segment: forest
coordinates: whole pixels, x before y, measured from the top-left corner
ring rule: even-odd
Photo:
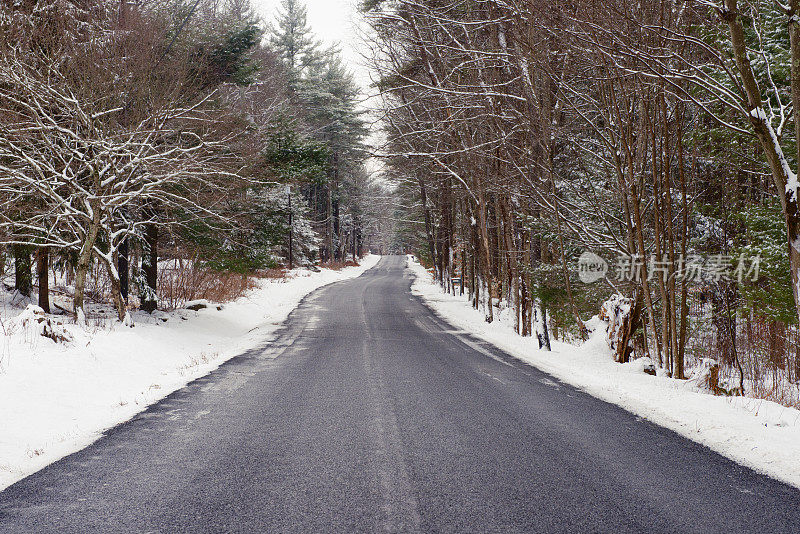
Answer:
[[[0,275],[18,303],[33,300],[46,312],[69,314],[80,324],[91,323],[110,301],[115,319],[132,326],[131,310],[172,310],[197,299],[230,300],[244,294],[258,277],[278,277],[295,267],[341,266],[368,252],[410,252],[422,260],[446,291],[464,296],[491,321],[502,320],[549,351],[552,340],[576,343],[590,336],[596,314],[609,325],[608,340],[618,363],[650,357],[654,372],[681,380],[703,368],[713,369],[712,391],[800,405],[800,216],[797,169],[800,152],[800,33],[799,2],[723,0],[575,0],[545,4],[520,0],[368,0],[357,2],[367,25],[362,48],[375,83],[361,88],[337,48],[324,45],[312,32],[301,0],[282,0],[273,20],[264,21],[249,0],[61,0],[45,2],[26,0],[0,5]]]
[[[587,319],[598,314],[610,324],[609,340],[618,362],[649,356],[657,372],[681,380],[703,365],[714,367],[714,393],[755,396],[797,406],[800,375],[798,316],[800,309],[800,219],[797,172],[800,126],[795,114],[800,105],[800,1],[727,0],[573,0],[555,3],[514,0],[367,0],[363,6],[374,33],[370,54],[378,76],[386,138],[387,170],[398,184],[398,210],[405,217],[397,239],[421,258],[448,292],[465,295],[488,321],[505,320],[522,336],[537,336],[540,349],[550,349],[551,339],[578,341],[588,336]]]
[[[22,1],[0,4],[0,274],[13,273],[4,282],[20,302],[33,298],[45,312],[70,312],[80,324],[91,320],[90,308],[111,300],[118,320],[132,325],[129,309],[172,309],[196,298],[232,299],[249,287],[252,278],[299,266],[336,265],[360,257],[381,232],[384,187],[365,166],[369,153],[365,143],[367,128],[360,92],[336,47],[324,47],[308,26],[304,4],[295,0],[283,0],[272,24],[261,19],[248,0],[107,1],[103,0]]]

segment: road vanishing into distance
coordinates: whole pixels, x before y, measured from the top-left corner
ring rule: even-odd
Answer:
[[[721,532],[800,532],[800,492],[728,460],[710,450],[564,384],[443,322],[410,293],[411,275],[405,269],[405,257],[387,257],[359,278],[330,285],[308,296],[268,344],[237,357],[107,433],[95,443],[0,492],[0,533],[174,532],[335,533],[358,532]]]

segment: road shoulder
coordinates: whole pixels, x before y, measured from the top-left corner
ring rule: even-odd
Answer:
[[[688,382],[646,375],[634,363],[621,365],[612,361],[606,348],[591,340],[580,347],[554,341],[552,352],[539,350],[536,338],[522,338],[500,319],[491,324],[485,322],[483,313],[473,309],[463,296],[445,294],[420,264],[410,259],[408,268],[413,275],[412,291],[438,316],[456,329],[467,331],[475,337],[490,343],[506,353],[600,399],[617,405],[630,412],[705,446],[742,465],[796,487],[800,486],[800,411],[767,401],[743,397],[719,397],[699,391]]]
[[[0,417],[0,490],[65,456],[87,446],[102,436],[104,431],[127,420],[196,379],[209,374],[225,362],[271,339],[290,314],[307,295],[328,284],[357,277],[377,264],[381,257],[372,255],[364,258],[358,267],[312,272],[298,269],[289,280],[264,280],[259,287],[237,301],[220,306],[211,305],[195,311],[186,309],[153,316],[137,315],[135,328],[116,325],[106,328],[80,329],[75,325],[67,325],[74,341],[59,344],[37,334],[38,324],[21,324],[16,331],[5,330],[1,340],[3,355],[0,373],[0,404],[4,407]]]

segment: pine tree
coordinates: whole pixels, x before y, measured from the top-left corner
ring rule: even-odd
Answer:
[[[297,0],[282,0],[282,7],[278,13],[276,26],[271,29],[270,43],[279,54],[289,74],[290,82],[290,88],[293,89],[306,72],[318,59],[318,42],[313,38],[311,29],[307,22],[307,8]]]
[[[289,91],[292,102],[298,110],[305,125],[308,137],[326,147],[329,156],[326,167],[327,175],[324,184],[311,184],[305,188],[307,203],[315,213],[315,219],[321,221],[316,230],[324,237],[323,260],[342,259],[360,230],[342,225],[343,217],[352,215],[353,203],[345,195],[352,190],[353,178],[363,165],[366,152],[363,146],[366,130],[358,105],[359,91],[351,74],[343,64],[339,50],[335,47],[321,50],[306,22],[306,8],[296,0],[283,0],[270,41],[289,72]],[[352,216],[346,220],[356,220]]]

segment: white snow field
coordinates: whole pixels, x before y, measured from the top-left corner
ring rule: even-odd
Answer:
[[[60,458],[88,445],[101,436],[103,431],[127,420],[150,405],[197,378],[209,373],[227,360],[257,345],[275,331],[305,296],[321,286],[358,276],[376,264],[380,257],[371,255],[364,258],[358,267],[347,267],[338,271],[324,269],[316,273],[301,269],[292,270],[285,280],[264,279],[259,281],[259,286],[237,301],[224,304],[220,311],[215,304],[198,311],[182,310],[150,316],[139,311],[133,316],[137,326],[129,328],[117,323],[110,327],[84,329],[70,323],[63,327],[72,338],[72,342],[58,343],[40,335],[41,327],[38,323],[23,324],[28,310],[14,317],[0,315],[0,422],[0,490]],[[3,306],[0,312],[9,313],[13,308]]]
[[[602,400],[618,405],[632,413],[676,432],[741,464],[794,486],[800,487],[800,411],[772,402],[744,397],[720,397],[701,391],[692,380],[681,381],[662,376],[651,376],[642,372],[641,362],[614,363],[604,335],[593,336],[580,347],[553,341],[552,352],[539,350],[536,338],[522,337],[514,332],[513,325],[505,322],[502,314],[491,324],[485,322],[483,312],[473,309],[465,297],[445,293],[425,268],[409,257],[409,268],[416,277],[411,290],[419,296],[438,314],[456,328],[467,331],[531,365]]]

